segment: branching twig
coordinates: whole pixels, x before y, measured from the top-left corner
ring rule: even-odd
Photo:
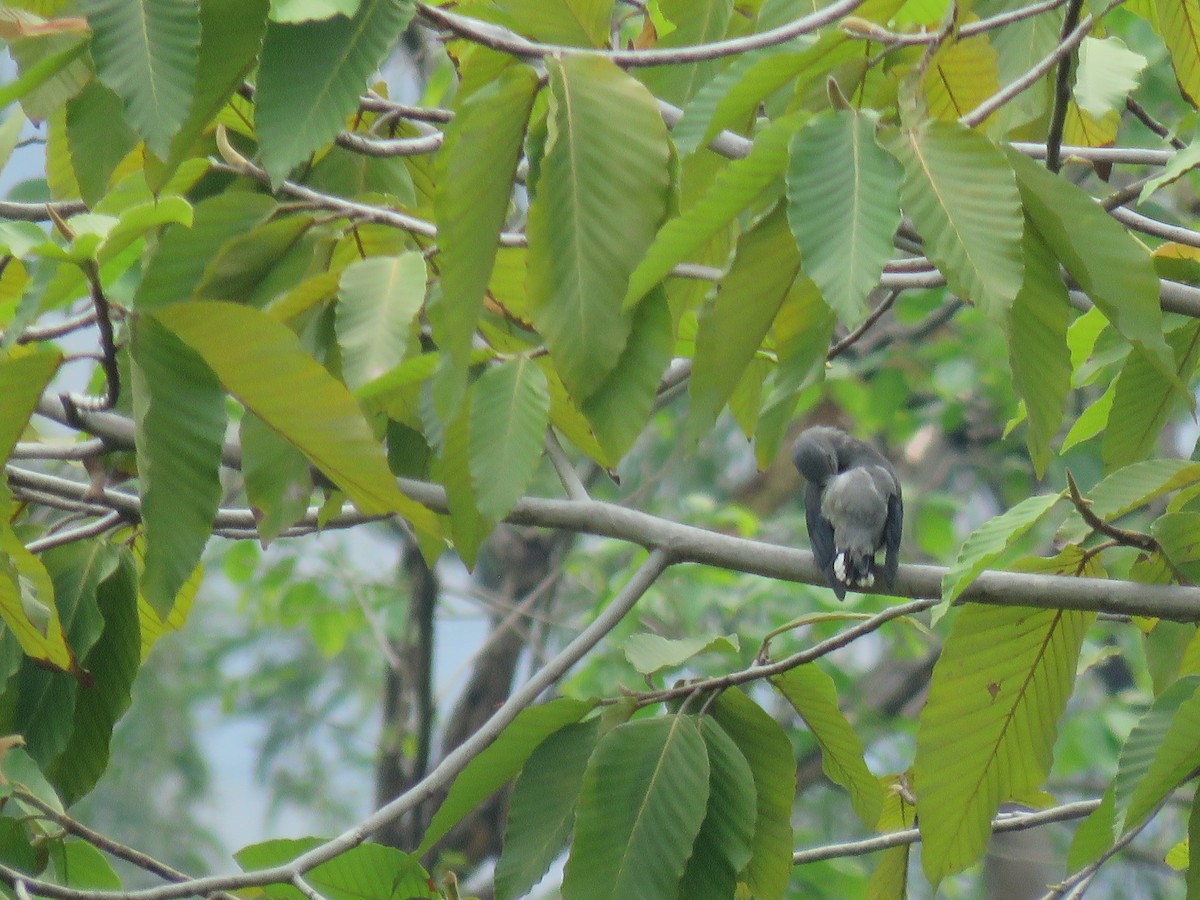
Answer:
[[[1131,843],[1154,818],[1170,799],[1169,796],[1162,799],[1138,826],[1130,829],[1114,842],[1113,846],[1103,853],[1098,859],[1076,872],[1044,894],[1041,900],[1053,900],[1064,897],[1079,897],[1090,881],[1102,866]]]
[[[1062,57],[1072,52],[1090,32],[1096,21],[1123,0],[1114,0],[1098,17],[1088,16],[1070,34],[1066,39],[1060,42],[1054,50],[1019,77],[959,119],[960,123],[973,128],[982,123],[993,113],[1036,83],[1057,64]]]
[[[861,637],[877,630],[889,621],[930,609],[941,601],[933,599],[915,601],[889,608],[809,648],[774,662],[757,662],[740,671],[694,681],[689,683],[658,691],[631,694],[641,707],[706,692],[718,690],[770,677],[814,661],[851,643]]]
[[[1120,528],[1097,516],[1091,508],[1091,501],[1083,498],[1069,469],[1066,474],[1070,499],[1084,521],[1092,529],[1111,538],[1121,544],[1147,552],[1159,552],[1161,548],[1156,539],[1149,535]]]

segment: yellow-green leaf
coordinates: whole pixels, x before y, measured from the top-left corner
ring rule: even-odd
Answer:
[[[255,309],[223,301],[193,301],[168,305],[153,315],[203,358],[229,392],[290,442],[335,483],[365,514],[399,513],[421,530],[436,535],[440,530],[431,511],[401,494],[386,464],[385,454],[348,390],[303,350],[296,335],[281,322]]]

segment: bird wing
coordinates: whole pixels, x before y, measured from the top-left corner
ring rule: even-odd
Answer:
[[[888,506],[883,535],[885,551],[885,563],[883,573],[884,582],[890,587],[893,583],[898,570],[899,558],[899,550],[901,539],[903,515],[903,504],[898,485],[895,492],[888,496]]]
[[[806,489],[805,502],[806,522],[812,550],[818,567],[825,573],[827,581],[832,585],[840,600],[844,595],[845,589],[833,575],[833,562],[836,552],[833,525],[821,512],[822,491],[818,485],[810,482]]]

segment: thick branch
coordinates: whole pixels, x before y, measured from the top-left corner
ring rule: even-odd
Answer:
[[[668,550],[676,562],[693,562],[771,578],[822,586],[826,583],[810,552],[719,534],[600,501],[527,498],[519,501],[506,520],[511,524],[551,528],[614,538],[652,549]],[[1200,621],[1200,588],[1026,573],[990,571],[982,573],[962,594],[963,601],[1039,608],[1084,610],[1127,615],[1145,615],[1187,622]],[[940,598],[945,568],[925,565],[903,565],[891,595],[931,600]],[[60,493],[68,490],[75,499],[83,499],[88,485],[8,465],[5,470],[13,486]],[[400,488],[413,499],[439,512],[447,512],[444,488],[427,482],[399,479]],[[98,501],[133,518],[140,518],[140,500],[132,494],[107,488]],[[220,509],[215,521],[219,527],[250,529],[257,527],[251,509]],[[363,515],[348,505],[341,514],[321,527],[344,528],[379,519]],[[287,537],[317,529],[318,507],[311,507],[298,530],[288,531]]]

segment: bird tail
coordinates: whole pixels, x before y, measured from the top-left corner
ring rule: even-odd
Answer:
[[[875,561],[873,555],[861,551],[845,550],[838,553],[834,561],[834,573],[838,581],[848,587],[855,588],[871,588],[875,582]]]

